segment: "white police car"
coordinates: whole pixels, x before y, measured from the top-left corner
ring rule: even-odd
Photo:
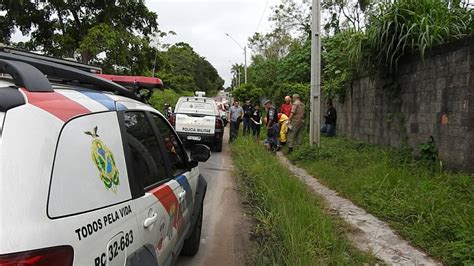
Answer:
[[[197,169],[197,161],[206,161],[210,155],[209,148],[203,145],[193,146],[189,160],[175,131],[160,113],[148,105],[141,102],[139,97],[122,86],[64,63],[17,53],[13,50],[1,49],[0,54],[0,72],[10,74],[0,77],[0,265],[170,265],[180,254],[193,255],[199,250],[204,196],[208,185]]]
[[[211,98],[197,96],[195,97],[180,97],[176,103],[175,112],[170,120],[171,124],[175,127],[176,131],[182,140],[188,143],[204,143],[210,145],[215,151],[220,152],[222,151],[224,128],[225,127],[223,118],[222,118],[215,100]]]

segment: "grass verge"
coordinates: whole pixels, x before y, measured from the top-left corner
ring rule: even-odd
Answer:
[[[345,227],[342,221],[337,217],[332,217],[327,210],[323,200],[317,197],[308,190],[306,186],[295,177],[272,155],[253,139],[241,137],[231,146],[234,163],[239,175],[239,183],[246,199],[249,203],[252,214],[257,221],[254,233],[257,244],[257,248],[252,256],[252,265],[334,265],[359,265],[365,263],[372,263],[376,261],[372,255],[364,253],[354,248],[345,236]]]
[[[474,177],[464,174],[445,173],[436,170],[437,167],[422,161],[415,160],[406,152],[395,149],[360,143],[340,138],[322,138],[321,148],[313,148],[304,145],[290,155],[289,159],[306,169],[309,173],[317,177],[324,184],[336,190],[341,194],[369,212],[386,221],[404,237],[447,265],[474,264]]]

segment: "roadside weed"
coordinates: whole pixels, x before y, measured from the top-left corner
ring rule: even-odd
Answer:
[[[231,146],[236,170],[239,175],[239,183],[246,200],[249,204],[253,216],[256,222],[254,237],[257,243],[257,250],[252,258],[252,264],[259,265],[325,265],[329,264],[346,265],[358,265],[377,262],[373,256],[362,252],[353,247],[345,235],[346,226],[339,218],[331,216],[322,199],[311,193],[303,183],[299,180],[287,169],[269,152],[261,145],[252,139],[241,137]]]
[[[320,149],[304,145],[290,155],[289,159],[301,166],[327,186],[338,191],[341,195],[352,200],[356,204],[382,219],[386,221],[405,238],[415,245],[425,250],[434,257],[449,265],[468,264],[474,264],[474,178],[466,174],[461,174],[440,172],[438,164],[429,160],[416,160],[406,151],[351,141],[341,138],[322,138]]]

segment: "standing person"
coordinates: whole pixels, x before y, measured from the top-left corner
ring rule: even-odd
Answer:
[[[239,130],[239,126],[242,120],[244,113],[242,107],[239,106],[239,102],[235,101],[233,105],[230,109],[230,142],[237,138]]]
[[[279,131],[279,140],[280,146],[285,146],[287,141],[288,123],[288,116],[287,116],[283,113],[278,113],[278,121],[280,130]]]
[[[296,146],[300,145],[303,129],[304,119],[305,105],[301,102],[298,94],[294,94],[292,97],[293,102],[288,122],[289,123],[288,128],[289,129],[288,134],[288,143],[289,149],[288,153],[291,153]]]
[[[333,105],[331,101],[327,101],[327,108],[326,114],[324,114],[325,119],[325,123],[321,129],[321,133],[322,133],[329,137],[335,136],[336,125],[337,119],[337,112]]]
[[[250,120],[253,110],[253,108],[250,102],[250,100],[246,100],[246,102],[243,106],[244,115],[243,120],[243,134],[244,136],[248,134],[250,134],[251,126],[251,120]]]
[[[291,97],[289,96],[285,96],[284,101],[280,108],[280,113],[282,113],[286,115],[288,117],[290,116],[291,108]]]
[[[259,104],[257,102],[254,106],[252,114],[250,120],[251,118],[252,126],[252,133],[255,138],[256,136],[256,139],[259,139],[260,132],[261,126],[261,115],[262,115]]]
[[[278,120],[278,115],[277,111],[273,106],[271,100],[267,100],[264,104],[267,111],[266,122],[267,136],[267,140],[266,138],[265,143],[269,149],[273,152],[275,152],[278,148],[278,137],[279,133]]]

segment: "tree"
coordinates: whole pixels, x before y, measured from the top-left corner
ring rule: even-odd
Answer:
[[[278,74],[276,78],[277,82],[281,83],[285,82],[298,83],[309,83],[311,79],[311,42],[308,40],[302,44],[298,44],[298,46],[293,50],[284,58],[280,60],[278,70]]]
[[[224,81],[219,75],[216,69],[203,57],[196,53],[190,45],[186,43],[181,42],[173,45],[167,50],[158,53],[157,59],[159,64],[157,66],[158,72],[158,76],[165,80],[165,86],[179,92],[194,91],[198,90],[207,92],[209,96],[212,95],[222,88]]]
[[[0,0],[0,10],[7,13],[0,17],[0,25],[2,32],[1,42],[18,46],[30,50],[40,51],[51,56],[76,58],[85,63],[93,62],[103,65],[106,69],[114,72],[141,73],[152,60],[144,60],[154,53],[149,45],[151,36],[158,31],[157,14],[148,10],[143,0],[125,0],[107,1],[103,0],[87,1],[67,1],[61,0],[39,1],[22,1]],[[27,42],[15,44],[11,42],[11,36],[15,29],[19,29],[23,35],[30,35],[31,39]]]
[[[277,81],[276,79],[278,74],[278,60],[268,60],[255,60],[251,65],[248,70],[248,76],[250,81],[258,87],[262,88],[267,96],[271,94],[271,89]]]
[[[249,40],[249,46],[252,51],[257,55],[269,60],[278,60],[284,57],[290,52],[292,48],[298,41],[292,38],[289,34],[285,32],[280,29],[276,29],[269,33],[265,34],[255,33]],[[252,56],[252,61],[256,60],[256,56]]]
[[[322,68],[321,83],[323,92],[326,98],[338,98],[343,102],[346,90],[351,81],[361,75],[382,71],[388,74],[396,72],[398,60],[405,55],[418,53],[423,57],[426,50],[433,46],[474,34],[473,12],[471,7],[466,6],[466,1],[456,0],[388,0],[384,1],[362,0],[323,0],[323,12],[329,15],[325,24],[326,34],[322,41]],[[295,5],[294,0],[286,0],[279,6],[274,8],[272,19],[274,23],[272,31],[266,34],[256,33],[250,41],[256,53],[252,58],[252,63],[249,68],[249,81],[264,89],[267,96],[279,99],[286,91],[293,89],[291,85],[300,83],[304,85],[310,81],[310,43],[308,38],[303,38],[308,18],[305,14],[305,5]],[[293,40],[286,43],[282,40]]]
[[[232,87],[238,87],[245,82],[244,67],[244,66],[245,65],[236,63],[231,66],[231,74],[233,75],[232,82],[231,80]]]
[[[311,10],[310,1],[304,1],[300,4],[296,4],[295,0],[282,0],[281,4],[277,6],[273,7],[273,14],[269,20],[274,22],[274,28],[289,34],[290,35],[299,37],[299,39],[304,40],[308,39],[311,34]]]
[[[181,92],[179,93],[173,90],[169,89],[165,89],[162,91],[156,91],[152,96],[149,102],[154,108],[160,111],[163,111],[165,107],[165,104],[175,107],[176,104],[180,96],[193,96],[193,92]]]
[[[310,88],[309,84],[291,83],[281,83],[274,86],[273,102],[274,102],[276,106],[280,106],[283,102],[286,95],[290,96],[294,94],[298,94],[299,95],[301,100],[306,106],[311,106],[309,105],[310,97]],[[310,112],[305,112],[308,113]]]
[[[261,98],[263,95],[263,91],[261,88],[257,88],[254,84],[250,83],[247,83],[238,88],[233,91],[233,97],[242,102],[249,100],[253,103],[255,103],[260,102]]]
[[[323,9],[329,14],[328,18],[323,26],[327,33],[335,34],[344,29],[354,29],[358,31],[362,30],[367,25],[369,16],[374,10],[377,5],[376,2],[382,2],[384,1],[364,0],[323,0],[322,5]]]

